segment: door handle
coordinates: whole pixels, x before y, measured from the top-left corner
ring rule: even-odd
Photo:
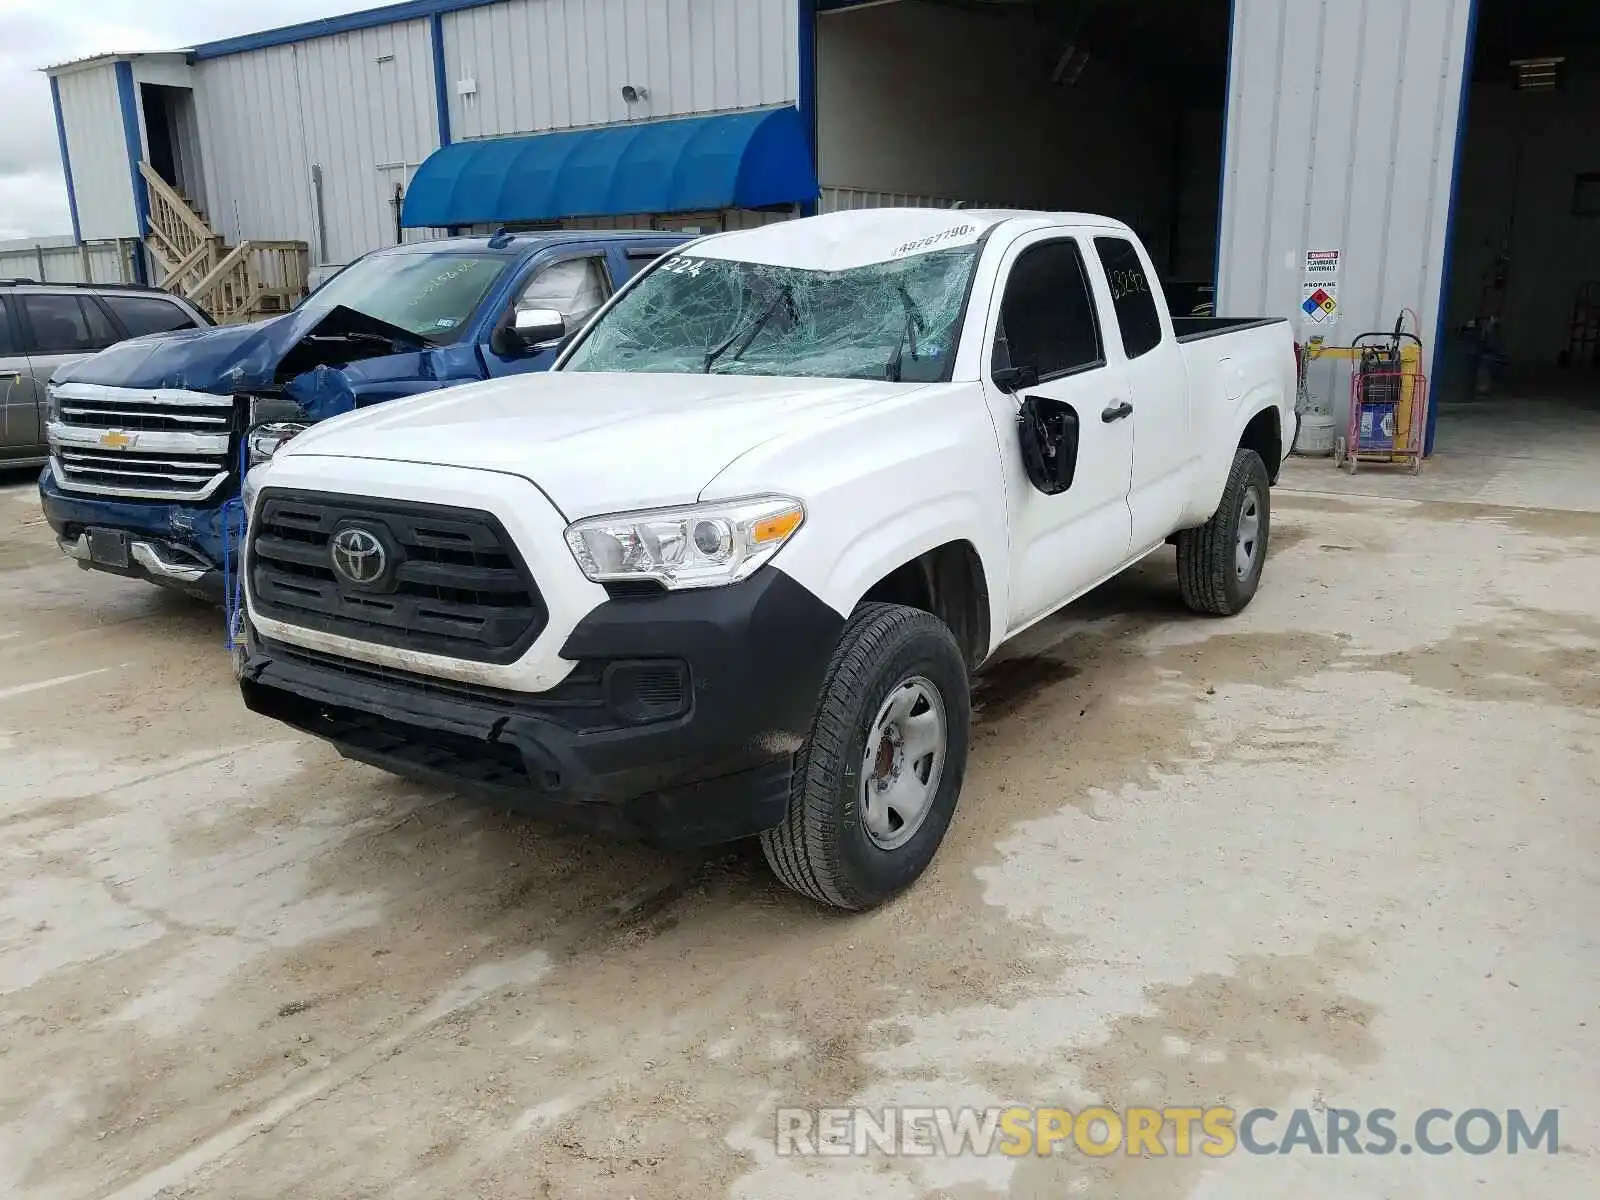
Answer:
[[[1107,424],[1124,419],[1132,415],[1134,410],[1131,403],[1124,401],[1119,404],[1108,407],[1103,410],[1101,416],[1102,421]]]

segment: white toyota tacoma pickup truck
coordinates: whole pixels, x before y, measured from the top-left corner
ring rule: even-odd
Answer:
[[[933,859],[959,800],[970,740],[969,675],[1010,638],[1169,542],[1175,542],[1179,591],[1193,611],[1225,617],[1251,602],[1269,549],[1270,488],[1294,435],[1295,351],[1286,321],[1171,318],[1145,249],[1126,225],[1094,215],[875,209],[822,216],[696,240],[629,282],[566,344],[553,372],[475,384],[325,421],[285,445],[249,478],[245,637],[235,665],[248,707],[330,741],[346,756],[471,796],[665,844],[706,845],[756,835],[782,882],[828,905],[865,910],[911,884]],[[541,339],[569,336],[552,312],[531,318]]]

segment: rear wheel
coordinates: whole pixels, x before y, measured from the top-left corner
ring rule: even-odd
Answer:
[[[877,906],[914,882],[932,861],[953,815],[964,776],[970,724],[970,693],[967,666],[951,631],[933,615],[904,606],[864,604],[847,625],[831,660],[811,736],[799,753],[785,821],[762,835],[763,852],[776,875],[785,885],[826,905],[857,911]]]
[[[1177,538],[1177,563],[1180,591],[1187,606],[1199,614],[1226,616],[1240,612],[1250,603],[1259,585],[1268,551],[1270,532],[1270,481],[1264,461],[1254,450],[1238,449],[1222,499],[1216,513],[1205,525],[1181,532]]]

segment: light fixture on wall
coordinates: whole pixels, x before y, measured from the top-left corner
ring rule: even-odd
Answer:
[[[621,88],[622,97],[626,103],[631,105],[647,99],[649,95],[648,89],[637,87],[631,84],[625,84]]]
[[[1566,60],[1564,56],[1512,60],[1510,65],[1515,71],[1514,89],[1521,91],[1555,90],[1561,83],[1562,66]]]

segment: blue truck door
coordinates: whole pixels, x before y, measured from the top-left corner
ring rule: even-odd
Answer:
[[[622,280],[615,278],[613,260],[605,243],[573,243],[538,256],[512,288],[512,298],[493,323],[483,357],[490,378],[544,370],[554,362],[557,346],[520,348],[507,334],[518,309],[553,309],[562,313],[569,331],[579,328],[605,301]]]

